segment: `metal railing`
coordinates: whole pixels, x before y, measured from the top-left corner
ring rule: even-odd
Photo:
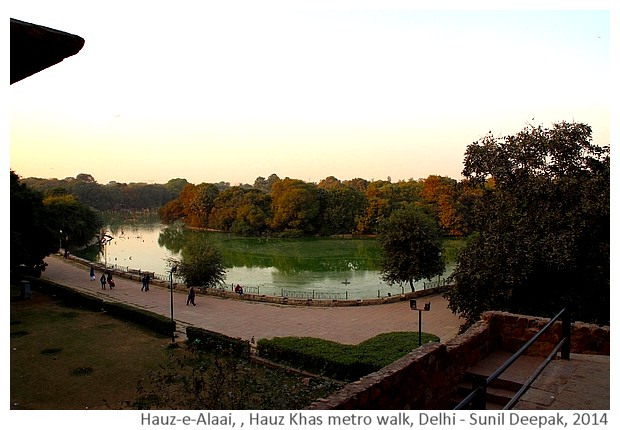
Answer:
[[[540,374],[560,350],[561,352],[561,359],[570,360],[570,346],[571,328],[570,313],[565,307],[556,315],[537,333],[516,352],[501,366],[492,374],[488,378],[475,380],[473,391],[454,408],[454,410],[469,409],[482,410],[486,410],[486,396],[489,385],[499,378],[517,359],[521,357],[528,348],[541,337],[543,333],[547,330],[562,316],[562,338],[543,362],[527,380],[517,392],[503,408],[505,410],[511,409],[525,393]]]
[[[281,289],[281,297],[296,298],[308,299],[325,300],[348,300],[348,292],[333,292],[307,291],[303,291],[287,290]]]

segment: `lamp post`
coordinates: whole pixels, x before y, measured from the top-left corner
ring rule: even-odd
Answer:
[[[171,331],[171,343],[175,343],[175,331],[173,313],[173,273],[176,273],[177,268],[178,267],[174,266],[170,269],[170,299]]]
[[[422,342],[422,312],[426,311],[430,311],[431,302],[428,302],[424,304],[424,308],[418,308],[417,305],[417,301],[414,299],[410,299],[410,309],[413,310],[417,310],[419,314],[419,346],[421,346]]]

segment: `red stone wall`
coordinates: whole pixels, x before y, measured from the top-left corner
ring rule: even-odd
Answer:
[[[487,321],[491,327],[492,335],[497,338],[501,349],[511,352],[515,352],[549,322],[550,318],[543,318],[513,314],[505,312],[485,312],[482,317],[483,321]],[[571,326],[571,353],[606,355],[610,355],[610,330],[609,326],[602,327],[582,322],[573,322]],[[559,342],[562,336],[561,321],[557,321],[526,351],[526,355],[539,356],[547,356]]]
[[[545,325],[549,319],[518,315],[501,312],[487,312],[479,322],[471,327],[464,333],[444,343],[432,343],[426,344],[397,361],[376,372],[348,385],[330,397],[313,403],[308,409],[385,410],[394,409],[433,410],[453,408],[452,401],[458,384],[467,369],[496,349],[516,351]],[[600,327],[590,324],[577,322],[572,324],[571,352],[576,353],[609,355],[609,327]],[[527,355],[547,355],[557,344],[561,337],[561,322],[557,322],[552,327],[549,334],[545,334],[527,351]]]

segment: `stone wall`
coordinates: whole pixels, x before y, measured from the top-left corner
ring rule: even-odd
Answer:
[[[451,409],[458,383],[463,377],[466,370],[498,348],[513,352],[517,350],[547,323],[549,319],[518,315],[501,312],[486,312],[480,321],[471,327],[463,334],[443,343],[432,343],[426,344],[397,361],[376,372],[348,385],[330,397],[313,403],[308,409],[348,409],[375,410],[398,409],[428,410]],[[571,352],[576,353],[609,355],[609,327],[600,327],[590,324],[577,322],[572,324]],[[557,344],[561,337],[561,322],[555,322],[550,333],[544,335],[527,351],[528,355],[547,355]]]
[[[533,317],[503,312],[485,312],[482,317],[483,321],[487,321],[491,325],[492,335],[498,342],[498,348],[511,352],[515,352],[544,327],[551,320],[547,318]],[[602,327],[592,324],[575,322],[571,324],[571,353],[610,355],[610,330],[609,326]],[[562,336],[561,321],[557,321],[526,351],[526,355],[546,357],[558,343]]]
[[[491,352],[493,348],[488,323],[480,322],[472,327],[465,333],[445,343],[428,343],[410,353],[399,360],[374,373],[348,385],[330,397],[313,403],[309,408],[325,410],[334,409],[376,409],[380,410],[391,409],[450,409],[457,385],[466,369]]]

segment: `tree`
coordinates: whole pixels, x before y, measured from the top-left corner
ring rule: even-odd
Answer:
[[[351,187],[343,185],[338,185],[326,190],[322,190],[325,196],[324,200],[323,217],[321,229],[321,233],[326,234],[350,234],[354,232],[356,225],[356,218],[363,215],[366,204],[366,198],[363,193]]]
[[[461,219],[461,213],[458,206],[459,204],[458,185],[457,181],[448,177],[444,177],[436,175],[431,175],[423,181],[422,197],[439,221],[440,225],[447,235],[454,236],[463,236],[463,223]]]
[[[75,196],[67,194],[62,196],[51,196],[44,198],[43,203],[48,213],[47,224],[62,241],[64,249],[71,249],[75,247],[81,247],[88,244],[101,228],[103,223],[99,213],[78,201]]]
[[[585,124],[561,122],[548,128],[529,126],[516,135],[499,138],[489,135],[469,145],[466,151],[463,174],[471,186],[477,186],[482,194],[475,200],[472,215],[472,226],[475,231],[465,249],[460,253],[452,278],[454,285],[446,294],[451,309],[465,318],[467,325],[475,322],[485,310],[502,310],[550,317],[566,305],[571,307],[575,318],[606,325],[609,321],[610,219],[610,163],[609,148],[591,143],[591,127]]]
[[[281,232],[298,235],[305,234],[309,234],[317,231],[321,206],[318,197],[318,187],[314,184],[308,183],[295,179],[286,178],[273,184],[271,193],[272,211],[272,217],[268,222],[269,227],[275,232]]]
[[[194,236],[186,243],[181,252],[182,260],[168,259],[168,265],[177,267],[177,275],[184,279],[187,286],[206,287],[214,287],[224,282],[226,272],[222,262],[221,253],[203,238],[199,236]]]
[[[196,220],[189,225],[197,227],[207,227],[210,213],[214,206],[214,202],[220,191],[215,184],[202,183],[195,187],[195,194],[189,205],[188,212],[189,210],[189,218]]]
[[[47,211],[42,201],[42,194],[33,190],[21,183],[18,175],[11,170],[10,175],[10,271],[17,270],[21,265],[31,269],[43,267],[43,259],[48,255],[58,249],[59,244],[58,237],[47,223]]]
[[[440,233],[436,221],[421,209],[413,205],[409,205],[393,211],[390,216],[379,223],[378,234],[378,240],[384,254],[381,265],[382,278],[390,285],[397,283],[408,282],[412,291],[415,291],[414,283],[422,279],[429,279],[443,273],[445,266],[442,254],[443,246]]]

